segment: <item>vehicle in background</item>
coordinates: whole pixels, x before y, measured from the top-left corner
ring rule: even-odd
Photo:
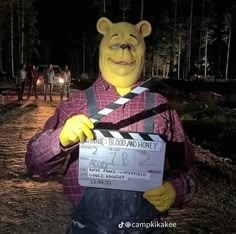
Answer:
[[[90,87],[97,78],[100,75],[98,74],[92,74],[88,75],[87,73],[78,73],[73,76],[75,77],[73,81],[74,87],[79,88],[77,89],[82,89],[82,90],[87,88]]]
[[[64,82],[64,80],[62,76],[62,70],[60,66],[58,65],[53,65],[53,69],[55,73],[55,78],[53,83],[54,87],[54,91],[60,91],[61,87],[61,86]],[[37,86],[38,92],[43,92],[44,90],[44,74],[46,71],[48,67],[48,65],[40,65],[36,67],[36,69],[38,76]]]

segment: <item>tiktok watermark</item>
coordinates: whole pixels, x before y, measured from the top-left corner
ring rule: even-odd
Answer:
[[[154,228],[175,228],[177,226],[175,222],[171,223],[173,222],[162,221],[164,222],[156,221],[152,221],[147,223],[143,222],[126,222],[120,221],[122,222],[118,224],[118,228],[122,229],[125,228],[129,229],[130,228],[147,228],[145,229]]]

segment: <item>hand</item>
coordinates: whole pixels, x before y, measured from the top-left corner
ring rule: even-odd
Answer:
[[[175,201],[176,196],[176,192],[174,186],[170,183],[172,182],[164,181],[162,185],[160,187],[146,191],[143,195],[144,198],[148,200],[148,202],[155,206],[155,207],[158,211],[163,212],[169,210],[174,203]]]
[[[94,128],[94,124],[92,122],[88,117],[82,114],[82,115],[73,116],[67,120],[61,132],[60,131],[59,139],[62,146],[67,147],[79,142],[83,143],[85,140],[85,135],[88,139],[92,140],[94,137],[93,133],[91,129]]]

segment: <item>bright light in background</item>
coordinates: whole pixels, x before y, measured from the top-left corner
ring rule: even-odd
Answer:
[[[37,86],[39,86],[41,82],[41,80],[37,80],[37,84],[36,82]]]
[[[64,83],[64,79],[63,78],[59,78],[59,83],[62,84]]]

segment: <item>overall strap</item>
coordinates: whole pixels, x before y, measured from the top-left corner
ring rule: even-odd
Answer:
[[[98,112],[96,100],[94,91],[93,90],[92,86],[90,87],[89,88],[85,90],[85,92],[87,99],[88,103],[88,107],[90,115],[91,116],[97,113]]]
[[[155,93],[146,92],[146,111],[147,111],[155,107]],[[149,117],[144,119],[144,128],[145,132],[150,133],[154,132],[153,131],[154,125],[154,117],[152,116]]]

